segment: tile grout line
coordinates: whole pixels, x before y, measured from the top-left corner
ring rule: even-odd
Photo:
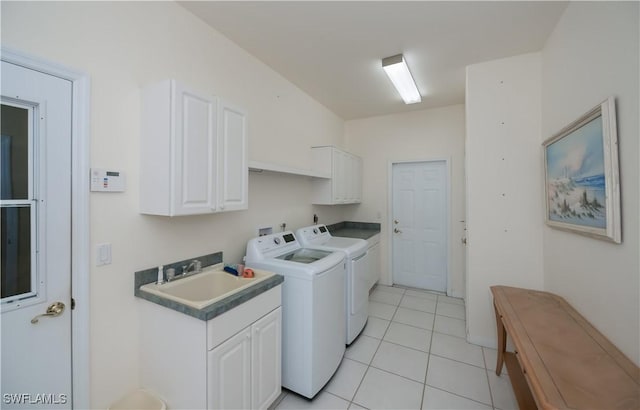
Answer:
[[[380,339],[381,342],[383,342],[397,346],[408,349],[413,351],[422,353],[429,354],[429,351],[426,351],[414,348],[409,346],[403,345],[399,343],[393,342],[388,340]],[[424,330],[426,329],[422,329],[420,330]]]
[[[490,395],[492,409],[496,409],[493,397],[493,393],[491,387],[488,374],[489,369],[487,367],[487,363],[484,350],[481,346],[481,348],[482,354],[485,367],[485,374]]]
[[[470,363],[455,359],[449,357],[443,356],[439,354],[430,353],[430,354],[440,358],[443,359],[449,360],[458,363],[463,364],[474,367],[478,369],[485,370],[487,370],[486,367],[475,365]]]
[[[442,391],[447,393],[464,399],[467,400],[475,402],[491,408],[495,410],[500,410],[502,409],[496,408],[495,408],[491,405],[480,401],[476,399],[461,395],[461,394],[438,387],[432,385],[426,384],[426,386],[430,387],[430,388]]]
[[[416,309],[404,306],[393,304],[373,299],[369,301],[390,306],[398,307],[409,310],[425,313],[436,314],[433,312]],[[464,318],[457,317],[444,314],[437,314],[440,316],[446,317],[448,318],[466,321],[466,317]],[[464,310],[464,305],[455,304],[443,302],[453,306],[461,306]],[[423,299],[426,300],[432,300],[430,299]],[[439,302],[436,302],[436,306],[437,304]],[[384,320],[389,320],[388,318]],[[376,317],[378,316],[373,316]]]
[[[370,361],[367,365],[367,368],[364,373],[360,382],[354,392],[348,407],[351,407],[352,404],[354,404],[354,400],[358,392],[362,385],[367,374],[372,366],[371,365],[381,345],[393,319],[397,311],[398,306],[396,306],[394,313],[389,321],[377,347],[376,350],[372,356]],[[356,402],[355,404],[361,407],[365,407]],[[404,296],[404,292],[403,290],[401,301]]]
[[[444,317],[452,319],[466,321],[466,319],[443,315],[438,315],[438,305],[441,301],[439,296],[446,296],[425,292],[430,295],[436,296],[435,303],[435,311],[431,312],[400,306],[404,298],[408,296],[416,298],[420,298],[420,296],[409,295],[406,293],[407,289],[399,288],[394,289],[403,289],[402,293],[394,292],[385,292],[401,296],[398,304],[393,304],[372,299],[369,301],[395,307],[393,313],[388,319],[370,315],[371,317],[388,322],[380,339],[373,336],[362,334],[373,339],[378,340],[378,344],[369,362],[365,363],[358,360],[345,357],[347,359],[367,366],[360,381],[348,403],[349,408],[353,405],[365,407],[354,401],[357,394],[363,383],[366,376],[371,368],[417,383],[418,381],[391,371],[376,367],[372,364],[381,347],[383,341],[384,342],[420,353],[427,354],[427,364],[424,377],[422,395],[420,398],[420,409],[424,404],[424,397],[426,390],[432,345],[435,333],[466,340],[466,338],[446,333],[436,332],[435,327],[435,322],[438,316]],[[388,341],[384,339],[390,328],[392,322],[403,325],[422,330],[430,331],[429,347],[426,352],[418,349],[393,342]],[[394,320],[400,307],[413,311],[433,315],[431,330]],[[487,404],[436,387],[430,386],[430,387],[482,404]],[[435,355],[442,358],[473,366],[477,368],[479,366],[437,355]],[[484,369],[487,372],[484,350],[481,349],[483,357]],[[464,304],[452,303],[442,300],[442,302],[451,305],[456,305],[464,307]],[[327,391],[325,392],[337,398],[343,399],[343,398]],[[286,396],[285,394],[279,401],[278,405],[280,405]],[[375,287],[383,293],[385,289]],[[486,375],[491,395],[491,388]],[[430,298],[424,298],[424,300],[434,300]],[[491,397],[493,407],[493,398]]]
[[[450,392],[441,388],[433,386],[427,384],[427,378],[429,367],[431,355],[434,355],[441,358],[454,361],[458,363],[469,365],[477,368],[481,367],[474,365],[454,359],[431,353],[432,344],[431,343],[429,350],[429,355],[427,368],[427,372],[425,375],[425,381],[423,391],[423,398],[421,404],[421,409],[424,404],[424,399],[427,386],[446,392],[453,395],[485,405],[488,404],[479,401],[459,394],[454,392]],[[482,368],[485,372],[485,376],[487,379],[487,385],[489,389],[490,394],[491,406],[494,410],[497,410],[493,403],[493,398],[490,384],[488,378],[487,371],[486,362],[484,354],[484,349],[480,346],[484,367]],[[431,342],[433,344],[433,333]],[[437,305],[436,306],[436,316],[437,314]],[[455,337],[457,336],[449,335]],[[436,333],[434,329],[434,333]],[[443,333],[437,332],[441,334]],[[435,322],[434,327],[435,329]]]
[[[426,384],[429,366],[434,333],[437,333],[453,337],[457,337],[457,336],[439,332],[436,332],[435,327],[435,321],[438,315],[438,306],[440,298],[436,296],[435,311],[433,312],[427,312],[400,306],[405,296],[415,297],[420,298],[416,296],[408,295],[404,292],[397,305],[394,305],[380,301],[372,300],[375,302],[395,307],[394,312],[390,319],[378,318],[380,319],[389,321],[376,350],[373,355],[371,361],[368,365],[364,375],[354,394],[353,398],[355,398],[357,392],[361,386],[364,379],[370,368],[372,368],[389,373],[410,381],[417,382],[416,380],[407,377],[372,365],[373,361],[381,346],[383,341],[398,346],[410,349],[418,352],[425,353],[424,351],[392,342],[386,341],[384,338],[390,327],[392,322],[393,322],[418,329],[430,331],[431,333],[429,343],[429,347],[426,353],[427,355],[427,364],[423,383],[422,395],[420,398],[420,409],[424,404],[424,399],[427,383]],[[410,310],[433,315],[432,325],[432,329],[426,329],[396,321],[394,319],[400,307],[404,309]],[[439,315],[445,317],[464,321],[467,320],[443,315]],[[472,364],[457,361],[457,360],[446,358],[445,359],[453,360],[460,363],[470,365]],[[453,303],[448,304],[461,306]],[[486,371],[486,364],[483,369]],[[349,405],[354,403],[352,400]],[[428,301],[433,299],[424,299]],[[484,362],[484,355],[483,356],[483,364]],[[464,396],[459,396],[467,399]],[[440,357],[442,356],[436,355],[436,356]],[[480,353],[484,354],[483,351]],[[480,367],[471,365],[475,367]]]
[[[437,313],[438,299],[436,299],[436,306],[434,314],[433,326],[434,330],[431,333],[431,337],[429,343],[429,347],[427,355],[427,366],[425,371],[424,382],[422,391],[422,395],[420,405],[420,409],[422,409],[424,405],[425,396],[427,383],[427,377],[428,375],[430,362],[432,345],[433,341],[433,335],[435,332],[435,321]]]

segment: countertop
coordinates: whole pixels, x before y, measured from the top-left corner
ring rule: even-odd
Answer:
[[[345,221],[327,226],[331,235],[339,237],[346,237],[364,239],[366,240],[380,233],[381,228],[379,223],[356,222]]]
[[[151,294],[140,290],[140,286],[157,281],[157,267],[135,272],[134,291],[135,296],[204,321],[212,319],[266,291],[284,282],[284,277],[277,274],[256,284],[231,295],[227,297],[201,309],[197,309],[187,305]],[[191,260],[196,259],[202,261],[203,268],[222,262],[222,252],[202,256],[166,265],[164,269],[172,267],[176,268],[188,264]]]

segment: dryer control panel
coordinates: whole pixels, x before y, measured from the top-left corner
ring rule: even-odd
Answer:
[[[305,243],[322,244],[332,237],[325,225],[321,224],[317,225],[311,226],[301,229],[297,231],[298,235],[302,236],[303,238],[302,242]]]

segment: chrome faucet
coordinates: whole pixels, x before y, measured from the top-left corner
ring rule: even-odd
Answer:
[[[198,260],[194,260],[187,265],[182,265],[182,273],[178,275],[171,275],[167,271],[167,282],[171,282],[171,281],[184,278],[202,272],[202,262]]]
[[[202,269],[202,265],[200,261],[198,260],[194,260],[188,265],[186,265],[182,266],[182,275],[192,274],[199,273]]]

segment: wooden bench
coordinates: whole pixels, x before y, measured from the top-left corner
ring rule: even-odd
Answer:
[[[520,409],[526,409],[640,409],[640,369],[631,361],[562,298],[551,293],[503,286],[494,286],[490,288],[493,293],[498,335],[498,354],[496,374],[500,375],[504,362],[507,366],[508,372]],[[507,334],[511,339],[516,350],[512,353],[506,351]]]

